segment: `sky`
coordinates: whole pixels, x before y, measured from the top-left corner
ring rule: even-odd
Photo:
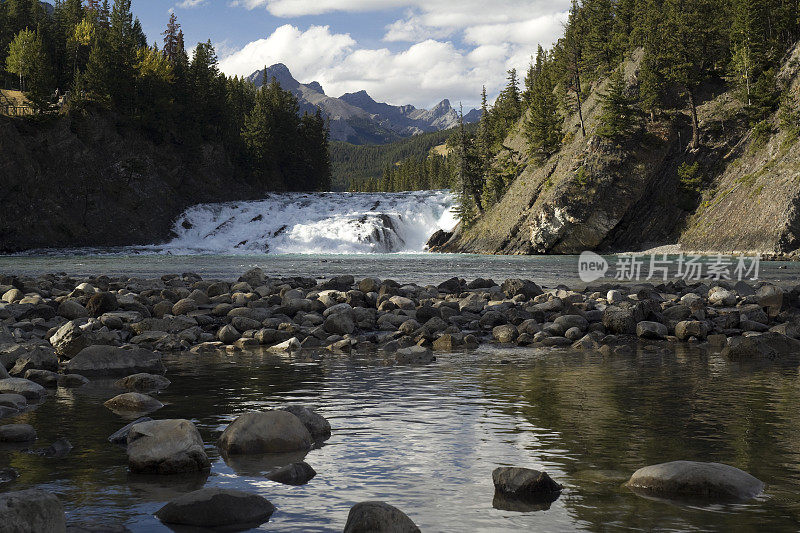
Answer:
[[[171,12],[176,14],[184,32],[187,48],[210,39],[216,48],[222,71],[229,75],[248,75],[256,70],[279,62],[287,65],[296,79],[303,83],[319,81],[328,95],[337,96],[365,89],[374,99],[396,105],[408,104],[428,108],[447,97],[454,106],[460,102],[467,108],[479,105],[481,88],[485,84],[491,101],[505,85],[507,69],[517,68],[521,79],[539,43],[547,49],[561,35],[570,0],[179,0],[133,0],[133,8],[151,42],[158,41]]]

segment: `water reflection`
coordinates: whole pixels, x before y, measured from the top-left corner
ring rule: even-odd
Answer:
[[[125,525],[134,531],[169,531],[151,515],[168,500],[202,486],[221,486],[258,492],[278,508],[263,530],[341,531],[351,505],[362,500],[384,500],[404,510],[423,530],[438,531],[672,529],[797,531],[800,517],[800,387],[796,368],[744,368],[692,346],[639,346],[631,355],[603,358],[600,354],[530,349],[443,354],[435,365],[420,367],[385,367],[372,357],[325,356],[309,360],[264,354],[217,357],[178,355],[169,358],[171,386],[156,396],[165,406],[153,418],[188,418],[198,426],[213,464],[208,477],[187,479],[129,476],[124,448],[107,443],[106,438],[127,422],[101,405],[120,391],[100,382],[50,397],[40,406],[6,421],[31,423],[39,434],[38,447],[65,435],[75,448],[61,459],[34,456],[7,448],[0,450],[0,466],[17,468],[21,477],[1,486],[6,491],[40,485],[63,499],[71,521]],[[283,485],[264,478],[269,471],[304,457],[220,457],[215,443],[225,426],[246,410],[276,408],[294,401],[313,406],[332,423],[332,438],[304,458],[319,473],[306,486]],[[705,506],[645,499],[621,486],[639,466],[677,459],[717,461],[740,467],[767,483],[767,496],[744,504]],[[546,471],[566,488],[554,503],[524,506],[496,500],[490,474],[496,466],[523,466]]]

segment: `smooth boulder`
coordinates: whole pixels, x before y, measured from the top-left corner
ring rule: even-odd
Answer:
[[[157,518],[166,524],[173,524],[209,528],[254,528],[267,521],[276,508],[266,499],[258,495],[237,490],[207,487],[183,495],[169,502],[155,513]]]
[[[55,495],[47,491],[36,489],[28,489],[28,490],[0,493],[0,517],[2,517],[2,531],[21,533],[62,533],[66,531],[66,519],[63,506]]]
[[[68,362],[66,367],[68,372],[88,376],[125,376],[137,373],[163,374],[165,369],[160,356],[154,352],[141,348],[126,349],[118,347],[102,345],[94,345],[83,349]]]
[[[306,450],[310,449],[313,441],[311,434],[303,423],[297,416],[285,411],[272,410],[263,412],[251,412],[245,413],[236,418],[225,430],[220,437],[218,445],[223,452],[230,455],[249,454],[282,453]]]
[[[368,501],[356,504],[350,510],[346,524],[344,528],[344,533],[418,533],[420,530],[410,518],[399,509],[384,502],[376,501]]]
[[[133,425],[129,431],[127,441],[127,452],[131,472],[150,474],[173,474],[202,471],[210,468],[210,463],[204,449],[202,438],[192,422],[184,419],[168,419],[150,421]]]
[[[104,406],[115,412],[126,412],[145,413],[154,411],[163,407],[162,403],[154,398],[145,394],[134,392],[128,392],[116,396],[104,402]]]
[[[755,497],[763,491],[764,484],[753,476],[735,467],[718,463],[687,461],[674,461],[644,467],[636,471],[626,484],[631,489],[655,496],[670,497],[696,497],[705,500],[747,500]]]

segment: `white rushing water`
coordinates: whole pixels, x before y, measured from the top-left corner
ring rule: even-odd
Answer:
[[[409,252],[422,252],[430,235],[439,229],[452,230],[457,221],[453,212],[455,197],[448,191],[415,191],[398,193],[271,193],[264,200],[198,205],[187,209],[176,221],[174,231],[177,237],[167,244],[155,246],[161,253],[184,254],[338,253],[343,254]]]

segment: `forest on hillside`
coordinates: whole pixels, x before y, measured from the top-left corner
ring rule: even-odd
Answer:
[[[459,130],[452,129],[421,134],[385,145],[357,145],[341,142],[332,142],[330,146],[332,169],[332,182],[334,190],[344,190],[368,192],[384,191],[393,192],[408,190],[420,190],[450,188],[453,186],[454,169],[454,159],[447,157],[452,150],[452,143]],[[464,125],[465,131],[474,133],[478,125],[473,123]]]
[[[330,186],[330,164],[328,146],[328,127],[321,113],[300,115],[296,97],[273,80],[258,91],[247,79],[226,76],[219,71],[217,57],[211,42],[198,43],[190,57],[185,48],[183,33],[175,15],[171,15],[162,34],[161,47],[156,43],[149,45],[138,18],[131,13],[131,0],[86,0],[57,0],[52,10],[37,0],[1,0],[0,5],[0,86],[20,89],[39,114],[30,121],[99,113],[112,117],[120,124],[141,129],[156,142],[170,144],[180,151],[210,143],[222,144],[229,158],[245,176],[269,190],[328,190]]]
[[[765,119],[780,109],[782,127],[800,135],[800,103],[776,84],[776,70],[787,52],[800,36],[800,8],[797,0],[573,0],[562,37],[549,51],[539,47],[522,81],[515,69],[508,72],[507,85],[491,107],[483,91],[483,116],[474,135],[461,134],[454,140],[453,185],[460,198],[462,221],[468,225],[496,203],[527,164],[542,165],[558,152],[569,136],[600,136],[621,145],[640,136],[654,123],[688,117],[692,132],[686,148],[692,151],[702,149],[697,107],[715,91],[733,89],[744,104],[747,123],[755,134],[764,134],[771,127]],[[602,99],[600,127],[588,132],[581,111],[587,95],[603,80],[610,80]],[[643,54],[638,80],[632,90],[626,85],[620,63],[637,49]],[[517,153],[502,144],[509,133],[520,124],[527,144],[527,153]],[[564,130],[564,119],[576,115],[580,125],[577,132]],[[688,183],[694,179],[689,168],[683,169]]]

